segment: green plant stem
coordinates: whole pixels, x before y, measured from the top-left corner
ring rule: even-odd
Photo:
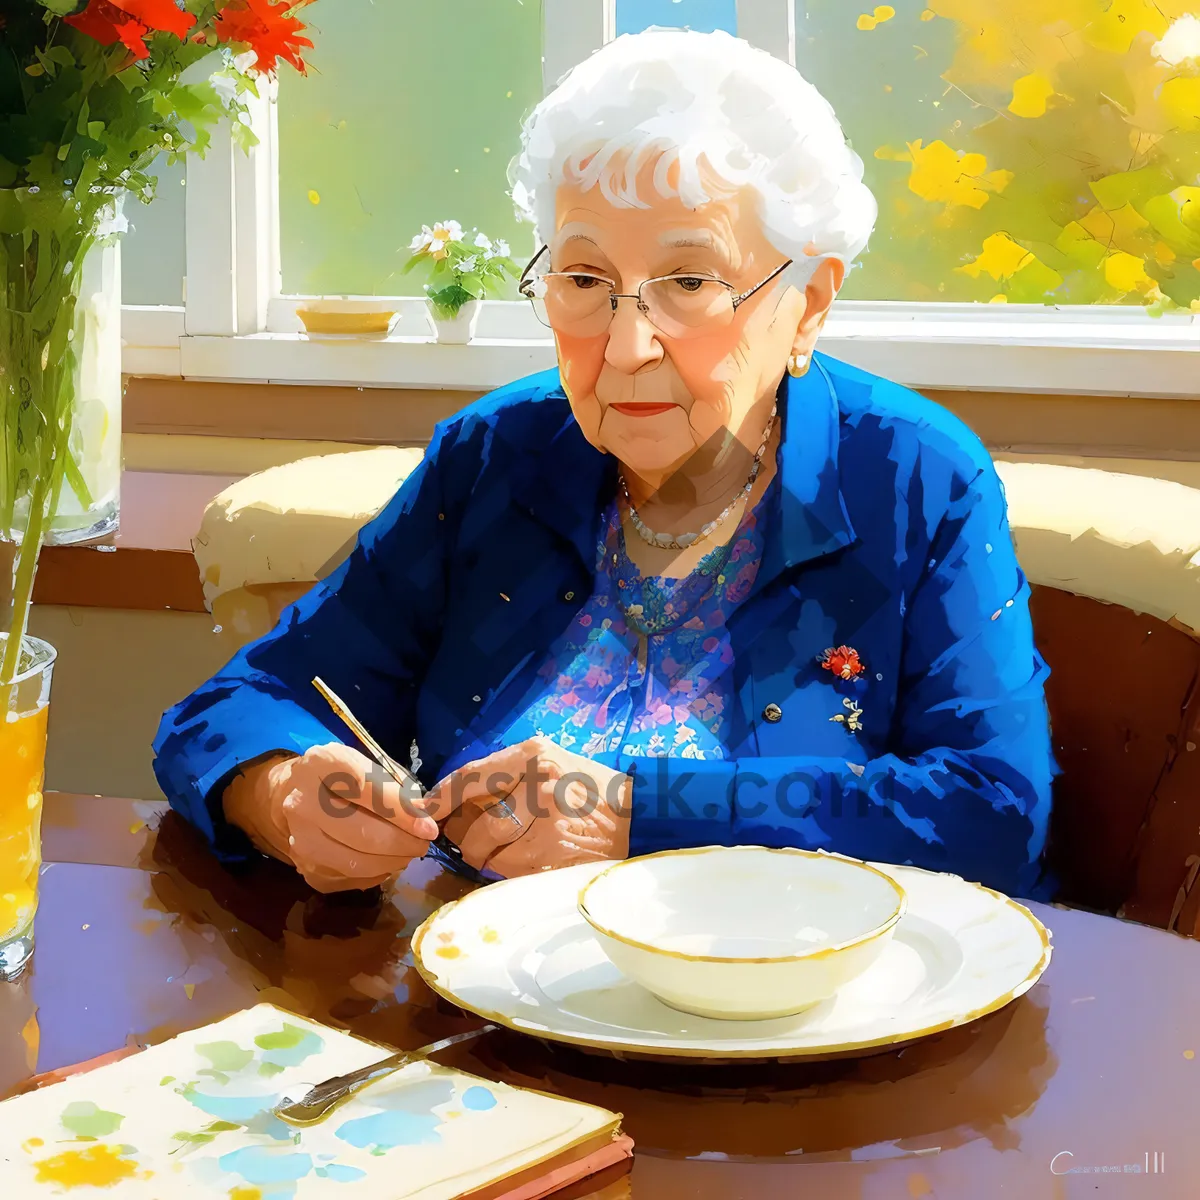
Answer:
[[[47,519],[47,502],[52,486],[52,479],[41,473],[35,481],[32,491],[28,524],[20,546],[15,568],[12,619],[0,671],[0,687],[10,688],[18,673],[21,649],[26,635],[38,560],[44,538]],[[9,695],[5,695],[4,710],[8,708]]]
[[[106,197],[98,195],[84,211],[68,197],[28,193],[0,193],[8,208],[0,216],[9,228],[0,230],[0,399],[3,405],[4,448],[0,513],[4,519],[3,536],[19,544],[12,580],[13,601],[7,642],[0,663],[0,712],[10,704],[27,630],[38,558],[57,509],[68,463],[76,399],[74,389],[77,354],[72,339],[84,259],[95,242],[94,230]]]

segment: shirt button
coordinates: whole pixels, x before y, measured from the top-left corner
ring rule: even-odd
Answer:
[[[782,710],[776,703],[770,703],[763,710],[763,717],[766,721],[774,723],[780,721],[782,717]]]

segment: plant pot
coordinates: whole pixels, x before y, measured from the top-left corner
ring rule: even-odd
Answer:
[[[22,974],[32,954],[34,943],[34,920],[38,899],[38,881],[41,864],[41,822],[51,678],[56,652],[48,643],[28,636],[22,641],[20,669],[12,686],[0,685],[0,699],[6,719],[0,722],[0,981],[9,982]],[[0,653],[7,645],[8,634],[0,634]]]
[[[470,300],[453,317],[429,303],[429,312],[434,325],[438,343],[463,345],[468,344],[474,335],[481,308],[481,300]]]

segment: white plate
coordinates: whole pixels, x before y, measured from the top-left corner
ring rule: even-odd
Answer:
[[[1049,933],[1028,909],[1000,894],[954,876],[873,863],[904,887],[909,905],[880,959],[831,999],[795,1016],[763,1021],[731,1021],[692,1016],[671,1009],[613,967],[576,908],[579,889],[608,863],[583,865],[492,884],[440,909],[425,921],[411,942],[417,969],[435,991],[460,1007],[525,1034],[612,1054],[717,1060],[839,1057],[892,1047],[981,1018],[1029,990],[1047,967],[1051,953]]]

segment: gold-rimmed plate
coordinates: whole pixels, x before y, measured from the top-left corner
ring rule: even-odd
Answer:
[[[519,1032],[591,1051],[620,1055],[714,1061],[844,1057],[888,1049],[981,1018],[1024,994],[1046,970],[1051,952],[1049,931],[1026,908],[996,892],[951,875],[872,863],[902,886],[909,904],[886,948],[872,966],[825,1001],[795,1016],[756,1021],[732,1021],[693,1016],[671,1009],[612,965],[576,906],[581,888],[608,863],[583,865],[492,884],[438,910],[419,928],[411,944],[418,971],[435,991],[458,1006]]]

